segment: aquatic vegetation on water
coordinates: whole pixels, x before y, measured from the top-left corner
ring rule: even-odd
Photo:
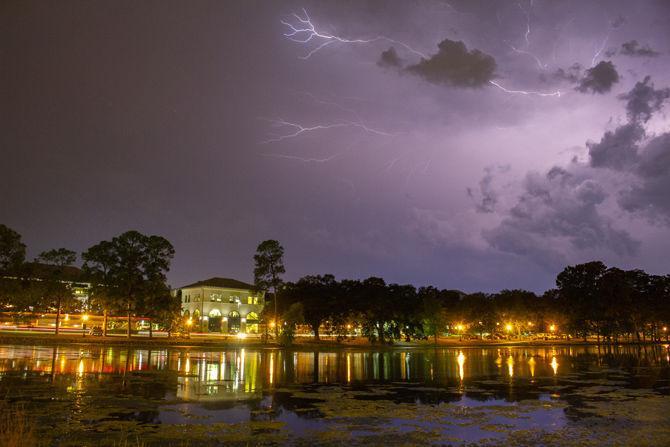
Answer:
[[[181,351],[136,356],[135,365],[153,364],[153,368],[114,369],[133,360],[129,353],[77,351],[46,358],[47,372],[30,368],[31,362],[13,359],[14,369],[6,368],[0,373],[0,392],[3,408],[21,409],[26,425],[10,427],[45,445],[149,447],[153,446],[290,445],[302,446],[359,445],[462,445],[519,446],[665,445],[670,436],[670,370],[665,364],[652,367],[617,367],[616,361],[610,361],[601,368],[592,356],[575,361],[567,354],[556,362],[553,350],[540,357],[526,349],[509,348],[503,356],[517,360],[498,366],[499,350],[468,352],[464,370],[459,373],[455,353],[431,351],[370,355],[344,353],[339,358],[334,354],[305,355],[307,362],[299,363],[300,355],[289,353],[232,353]],[[87,355],[100,365],[109,357],[109,367],[88,373],[86,368]],[[264,376],[260,372],[269,365],[282,365]],[[51,374],[53,363],[64,373]],[[532,372],[527,366],[529,357],[534,359]],[[68,374],[68,361],[77,366]],[[4,364],[0,346],[0,367]]]

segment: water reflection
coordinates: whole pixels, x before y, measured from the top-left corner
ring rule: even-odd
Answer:
[[[612,366],[633,368],[643,366],[668,366],[670,352],[667,347],[617,347],[491,348],[373,351],[345,350],[334,352],[311,352],[268,349],[234,349],[217,351],[193,349],[140,349],[84,345],[80,347],[0,346],[0,381],[5,377],[45,377],[68,383],[68,390],[81,391],[91,382],[101,382],[111,377],[125,377],[129,374],[150,374],[165,373],[176,379],[166,389],[177,398],[189,401],[220,400],[259,397],[265,391],[292,384],[339,384],[393,382],[417,382],[462,387],[480,379],[503,378],[510,381],[534,380],[569,374],[574,371],[587,370],[595,365],[604,368]]]

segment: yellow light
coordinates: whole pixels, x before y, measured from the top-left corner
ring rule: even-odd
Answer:
[[[274,328],[276,325],[275,321],[273,320],[271,321],[270,322],[270,327]]]
[[[528,326],[531,326],[532,328],[533,324],[532,322],[528,322]]]
[[[554,332],[556,330],[556,326],[553,324],[551,324],[549,329],[550,329],[551,332]]]
[[[456,327],[456,328],[458,331],[462,331],[464,328],[465,327],[461,324],[458,324]]]
[[[551,362],[551,366],[553,370],[555,376],[557,373],[559,364],[558,363],[556,357],[553,357]]]
[[[507,325],[506,323],[505,329],[509,332],[511,332],[513,327],[512,326],[512,325],[508,323]]]
[[[245,339],[247,335],[246,333],[241,332],[237,334],[237,338],[241,339]]]
[[[348,330],[351,329],[351,325],[349,324],[347,324],[346,327]]]
[[[86,322],[87,321],[89,320],[89,316],[88,314],[84,314],[83,316],[82,314],[82,320]]]
[[[192,318],[190,318],[186,321],[186,325],[189,326],[190,326],[194,323],[193,322]]]
[[[464,369],[465,357],[462,351],[460,351],[457,357],[457,361],[459,368],[459,377],[462,382],[464,378]]]
[[[667,331],[667,327],[665,326],[662,328],[665,333]]]

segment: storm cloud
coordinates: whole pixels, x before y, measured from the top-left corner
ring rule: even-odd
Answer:
[[[660,55],[660,53],[654,50],[647,45],[641,46],[637,40],[632,40],[622,44],[621,47],[620,54],[622,55],[634,57],[656,57]]]
[[[446,39],[438,44],[438,52],[427,59],[423,58],[418,64],[407,66],[406,71],[421,77],[427,81],[436,84],[444,84],[458,87],[475,88],[485,85],[494,78],[497,63],[493,57],[476,49],[469,51],[463,42]]]
[[[590,162],[591,166],[598,168],[603,167],[618,170],[622,170],[631,166],[637,162],[637,144],[645,135],[644,129],[636,122],[632,122],[617,128],[613,131],[606,131],[599,143],[587,142],[587,146],[589,150]]]
[[[635,122],[639,121],[646,122],[650,119],[653,113],[659,111],[663,105],[664,101],[670,97],[670,88],[656,89],[651,81],[651,76],[646,76],[642,82],[637,82],[631,91],[625,94],[620,95],[619,98],[627,101],[626,108],[630,122]]]
[[[587,70],[576,89],[577,90],[583,93],[603,94],[609,92],[614,84],[619,81],[619,75],[614,65],[611,61],[602,61],[593,67]]]
[[[403,64],[402,59],[398,55],[396,50],[394,47],[390,47],[390,48],[382,52],[379,59],[377,63],[380,67],[389,68],[400,68]]]
[[[532,172],[527,175],[523,184],[523,190],[517,202],[497,227],[483,232],[484,238],[494,247],[500,250],[521,255],[531,255],[538,254],[533,247],[543,247],[541,255],[546,256],[547,247],[554,247],[557,258],[572,252],[580,252],[601,248],[609,249],[616,253],[629,255],[636,252],[638,244],[625,230],[616,228],[612,219],[601,213],[598,207],[608,196],[604,187],[595,180],[579,172],[571,172],[564,168],[555,167],[543,174]]]

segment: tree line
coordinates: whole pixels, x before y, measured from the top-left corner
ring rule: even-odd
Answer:
[[[495,293],[470,293],[427,286],[418,288],[408,284],[388,284],[381,278],[338,280],[331,274],[306,276],[294,282],[284,282],[283,247],[275,239],[260,242],[254,257],[254,277],[257,288],[268,292],[268,302],[261,316],[266,327],[274,327],[275,336],[290,340],[299,324],[307,325],[317,340],[325,331],[341,337],[358,327],[371,342],[389,343],[398,340],[424,339],[453,333],[468,337],[520,336],[525,333],[561,333],[577,338],[592,336],[616,342],[624,337],[638,341],[666,339],[670,318],[670,275],[653,275],[640,270],[624,270],[596,261],[567,267],[556,277],[556,287],[540,295],[526,290],[505,290]],[[169,331],[176,330],[183,322],[179,294],[171,294],[166,278],[174,252],[173,246],[165,238],[128,231],[107,241],[102,241],[82,253],[84,278],[91,283],[88,311],[105,315],[105,331],[107,315],[126,315],[129,337],[132,317],[136,315],[147,317]],[[5,310],[39,312],[56,312],[57,322],[62,312],[77,310],[78,302],[66,280],[68,269],[76,260],[76,252],[63,248],[42,252],[33,263],[25,261],[26,248],[17,232],[0,224],[0,308]],[[42,269],[40,281],[35,281],[35,270]]]
[[[82,304],[74,295],[73,283],[82,282],[90,283],[89,300],[85,305],[88,311],[105,315],[103,327],[105,335],[108,327],[107,321],[108,315],[125,315],[127,319],[127,336],[131,336],[132,316],[140,315],[170,331],[176,329],[181,319],[181,304],[179,298],[171,295],[166,276],[175,251],[170,242],[160,236],[142,234],[136,231],[128,231],[107,241],[103,241],[89,248],[81,254],[83,265],[81,275],[73,276],[72,265],[77,261],[77,252],[64,248],[52,249],[39,254],[33,262],[26,262],[26,248],[19,233],[0,223],[0,308],[17,312],[56,312],[55,333],[59,332],[61,313],[83,311]]]
[[[282,311],[290,315],[288,325],[307,324],[317,340],[324,329],[334,336],[343,337],[357,326],[371,342],[387,343],[397,340],[436,338],[450,333],[473,338],[496,337],[507,338],[531,333],[560,334],[577,338],[597,337],[598,341],[618,342],[625,338],[636,341],[667,339],[670,322],[670,275],[651,275],[641,270],[625,271],[596,261],[567,267],[557,276],[556,287],[540,295],[526,290],[505,290],[495,293],[468,293],[429,286],[417,288],[411,285],[387,284],[382,278],[372,277],[362,280],[337,280],[330,274],[309,276],[280,285],[278,299]]]

